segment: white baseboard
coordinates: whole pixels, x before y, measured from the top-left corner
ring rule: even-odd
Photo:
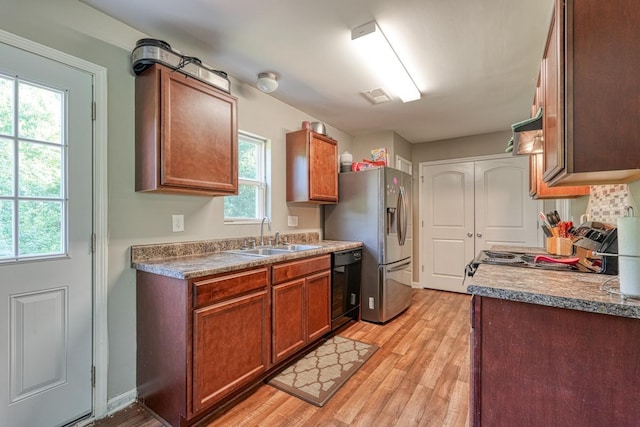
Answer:
[[[114,397],[108,400],[107,407],[107,415],[111,415],[116,412],[130,405],[136,401],[137,397],[137,389],[134,389]]]

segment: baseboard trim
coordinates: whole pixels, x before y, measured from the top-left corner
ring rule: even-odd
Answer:
[[[112,414],[121,410],[135,402],[137,398],[137,390],[133,389],[108,400],[107,405],[107,415],[112,415]]]

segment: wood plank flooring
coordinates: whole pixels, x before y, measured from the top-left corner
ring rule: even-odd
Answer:
[[[349,426],[399,426],[468,427],[470,362],[469,357],[470,322],[469,317],[470,295],[422,289],[413,291],[412,306],[402,315],[382,326],[364,322],[353,323],[338,334],[368,343],[377,344],[380,348],[323,408],[316,407],[267,385],[261,385],[254,392],[221,413],[202,421],[197,427],[238,426],[268,426],[297,427],[326,426],[338,427]],[[155,419],[143,408],[137,404],[91,425],[98,427],[163,427],[162,423]]]

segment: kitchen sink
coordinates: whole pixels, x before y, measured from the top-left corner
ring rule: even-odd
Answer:
[[[269,256],[285,254],[294,252],[295,251],[283,248],[263,247],[258,248],[248,249],[230,250],[225,252],[229,253],[254,256]]]
[[[315,245],[294,244],[290,244],[285,247],[290,251],[296,252],[299,251],[311,250],[321,248],[321,246]]]
[[[228,253],[246,255],[262,257],[269,256],[279,255],[283,254],[316,249],[322,247],[317,245],[290,244],[276,247],[272,246],[265,246],[256,248],[248,249],[243,249],[231,250],[225,251]]]

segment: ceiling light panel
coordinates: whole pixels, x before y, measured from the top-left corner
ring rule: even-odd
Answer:
[[[387,88],[404,102],[408,102],[420,99],[421,94],[418,88],[375,21],[371,21],[352,30],[352,39],[361,55],[362,55],[373,70],[382,80]]]

